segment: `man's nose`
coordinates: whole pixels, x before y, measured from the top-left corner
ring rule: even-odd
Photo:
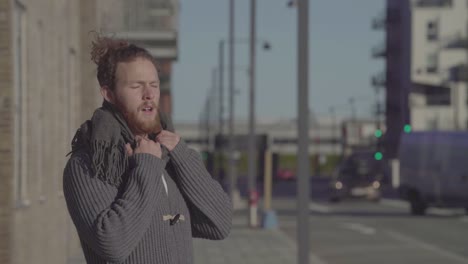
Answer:
[[[148,85],[147,87],[146,85],[143,93],[143,99],[146,100],[150,100],[154,99],[155,95],[155,89],[153,89]]]

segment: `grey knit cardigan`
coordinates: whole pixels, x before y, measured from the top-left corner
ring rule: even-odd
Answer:
[[[68,209],[78,233],[87,264],[117,263],[134,264],[162,264],[193,263],[193,252],[192,237],[217,240],[226,238],[230,232],[232,216],[232,203],[217,181],[207,172],[199,154],[186,146],[182,139],[169,154],[169,163],[150,154],[136,154],[131,157],[131,170],[121,184],[116,187],[93,177],[90,157],[85,151],[79,150],[71,156],[65,168],[63,178],[64,193]],[[163,173],[167,188],[167,193],[162,178]]]

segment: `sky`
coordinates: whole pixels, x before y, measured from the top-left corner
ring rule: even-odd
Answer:
[[[354,97],[358,117],[371,117],[372,105],[375,101],[374,91],[370,83],[371,76],[385,70],[384,60],[372,58],[371,49],[385,40],[384,31],[371,30],[371,20],[384,12],[384,0],[310,0],[309,24],[309,63],[309,107],[315,115],[329,115],[329,107],[335,107],[337,116],[346,117],[350,115],[349,98]],[[173,67],[172,83],[173,105],[173,118],[175,122],[198,121],[206,99],[212,85],[212,69],[218,65],[218,40],[228,38],[228,0],[180,0],[179,37],[178,41],[179,55]],[[256,115],[257,119],[287,119],[297,117],[297,9],[287,7],[287,0],[257,0],[257,40],[267,40],[271,45],[271,50],[265,51],[258,44],[256,60]],[[235,44],[235,85],[237,92],[235,99],[235,119],[246,120],[248,116],[248,78],[246,70],[249,60],[248,42],[242,43]],[[249,0],[235,0],[235,38],[248,40],[249,35]],[[225,75],[225,96],[228,88],[226,70]],[[226,44],[225,63],[227,69],[228,49]],[[226,95],[225,101],[225,113],[227,118],[227,105],[228,99]]]

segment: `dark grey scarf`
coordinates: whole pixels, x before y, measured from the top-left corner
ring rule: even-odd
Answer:
[[[72,141],[72,153],[84,148],[88,153],[92,159],[92,165],[94,176],[103,181],[118,187],[122,181],[122,177],[126,172],[129,166],[129,160],[126,153],[125,144],[129,142],[134,149],[136,142],[132,133],[123,117],[114,105],[104,100],[103,105],[95,111],[91,119],[83,123],[77,131]],[[174,131],[171,123],[168,117],[160,113],[161,125],[164,130]],[[167,149],[163,148],[163,159],[167,154]]]

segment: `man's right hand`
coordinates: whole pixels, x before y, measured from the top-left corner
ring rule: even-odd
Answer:
[[[136,148],[133,150],[128,142],[126,145],[126,150],[128,155],[130,156],[134,154],[143,153],[151,154],[161,159],[162,155],[161,147],[160,143],[154,141],[147,138],[144,138],[140,136],[135,136],[136,142]]]

